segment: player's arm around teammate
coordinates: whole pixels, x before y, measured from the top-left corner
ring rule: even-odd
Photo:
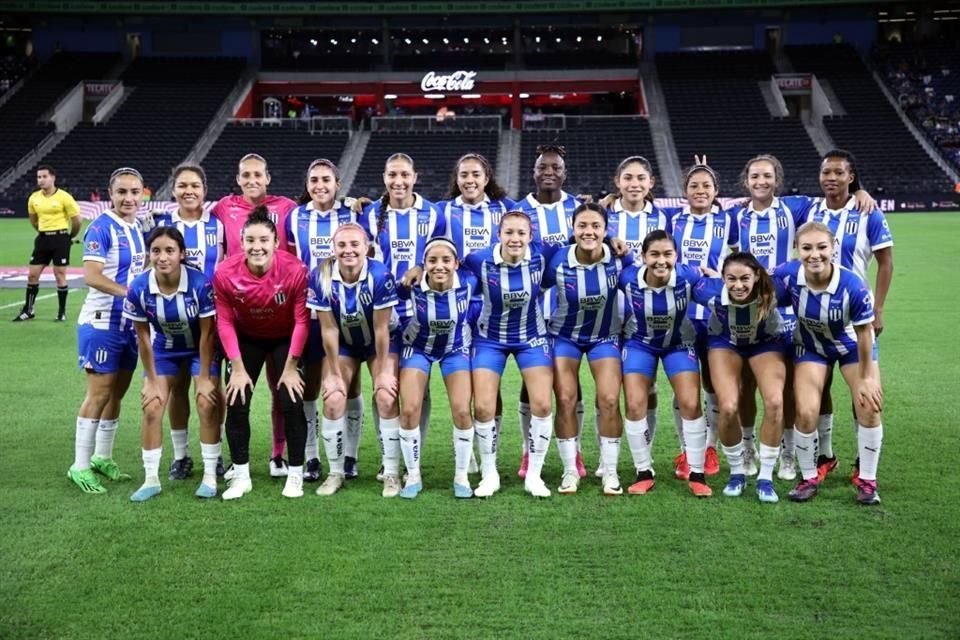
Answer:
[[[219,361],[215,361],[215,309],[212,284],[202,272],[186,265],[186,248],[182,234],[174,227],[155,227],[147,241],[147,248],[152,268],[135,279],[127,295],[123,315],[134,322],[144,374],[142,393],[143,421],[141,431],[142,454],[145,472],[144,484],[130,497],[133,502],[142,502],[160,493],[159,468],[162,451],[162,426],[164,413],[176,378],[183,370],[192,376],[196,387],[196,403],[200,421],[200,435],[204,470],[203,479],[195,494],[201,498],[215,497],[217,492],[216,470],[220,451],[220,416]],[[151,327],[155,336],[151,340]]]

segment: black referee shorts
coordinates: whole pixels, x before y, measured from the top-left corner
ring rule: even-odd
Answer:
[[[30,265],[41,265],[68,266],[72,241],[68,231],[40,232],[36,237]]]

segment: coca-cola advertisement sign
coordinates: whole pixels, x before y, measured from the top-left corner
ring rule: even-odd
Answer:
[[[474,89],[477,72],[471,71],[459,70],[448,74],[438,74],[432,71],[428,72],[422,79],[420,84],[422,91],[426,93],[439,92],[468,92]]]

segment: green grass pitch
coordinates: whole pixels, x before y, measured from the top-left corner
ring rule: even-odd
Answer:
[[[896,268],[880,350],[887,405],[879,485],[884,504],[874,509],[856,506],[847,476],[855,451],[847,390],[837,385],[836,449],[842,466],[810,504],[760,505],[750,489],[741,499],[726,499],[718,493],[727,469],[711,481],[717,496],[698,502],[670,474],[676,445],[669,412],[662,409],[654,456],[660,483],[648,497],[603,498],[593,477],[582,483],[579,495],[536,501],[527,497],[514,473],[521,453],[514,405],[519,378],[512,367],[503,384],[506,407],[500,465],[505,487],[493,500],[453,500],[451,428],[439,375],[434,377],[432,426],[424,457],[425,491],[417,501],[383,500],[374,478],[378,456],[369,413],[361,450],[361,477],[334,498],[281,499],[279,482],[267,477],[268,438],[266,390],[258,389],[252,446],[254,491],[238,503],[194,499],[195,480],[165,484],[162,495],[142,505],[127,500],[140,481],[138,378],[124,404],[115,456],[134,481],[109,484],[107,496],[83,496],[63,475],[72,461],[75,414],[84,393],[83,375],[75,369],[75,324],[54,324],[55,297],[39,301],[37,321],[12,325],[23,290],[0,289],[0,338],[3,378],[0,387],[0,638],[573,638],[956,638],[960,632],[960,510],[957,477],[960,304],[954,282],[960,248],[960,214],[906,214],[889,216],[896,240]],[[0,265],[26,264],[32,235],[26,220],[1,222]],[[559,483],[560,467],[554,443],[544,475],[552,487]],[[588,418],[585,459],[595,465],[592,418]],[[621,455],[621,476],[628,480],[631,467],[626,449]],[[70,317],[75,319],[83,294],[70,296]],[[196,429],[191,429],[191,452],[200,465]],[[171,448],[167,438],[163,466],[169,464]],[[789,486],[776,480],[782,497]]]

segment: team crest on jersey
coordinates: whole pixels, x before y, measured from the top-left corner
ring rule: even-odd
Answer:
[[[206,234],[206,243],[208,247],[216,246],[217,242],[217,234],[212,232]]]
[[[465,297],[457,300],[456,307],[459,313],[465,313],[469,305],[469,300]]]
[[[274,299],[277,305],[283,305],[286,300],[286,296],[283,291],[279,291],[274,295]]]
[[[841,307],[831,307],[828,312],[828,317],[830,321],[837,322],[842,321],[843,311]]]
[[[777,225],[780,229],[784,229],[788,228],[788,221],[786,216],[781,214],[777,216]]]
[[[852,235],[857,233],[859,226],[859,219],[848,219],[844,227],[844,233],[847,234]]]
[[[199,310],[198,306],[196,302],[189,302],[185,308],[185,312],[188,318],[194,318],[198,316]]]
[[[725,234],[725,229],[724,225],[720,224],[715,224],[713,229],[713,233],[714,237],[722,238]]]
[[[617,272],[610,272],[607,277],[607,287],[610,289],[615,289],[617,286],[619,278]]]
[[[687,300],[685,296],[678,296],[676,300],[676,308],[678,311],[682,311],[686,308],[687,304]]]
[[[408,360],[413,357],[414,351],[412,346],[405,346],[402,351],[401,357],[405,360]]]
[[[372,304],[373,298],[371,291],[365,288],[360,292],[358,297],[360,302],[365,306]]]
[[[542,274],[540,270],[531,270],[531,282],[535,284],[539,284],[541,280]]]
[[[109,357],[109,353],[106,349],[100,348],[95,351],[94,358],[95,362],[102,365],[107,361]]]
[[[429,234],[429,221],[419,220],[417,226],[417,232],[420,238],[426,239]]]

